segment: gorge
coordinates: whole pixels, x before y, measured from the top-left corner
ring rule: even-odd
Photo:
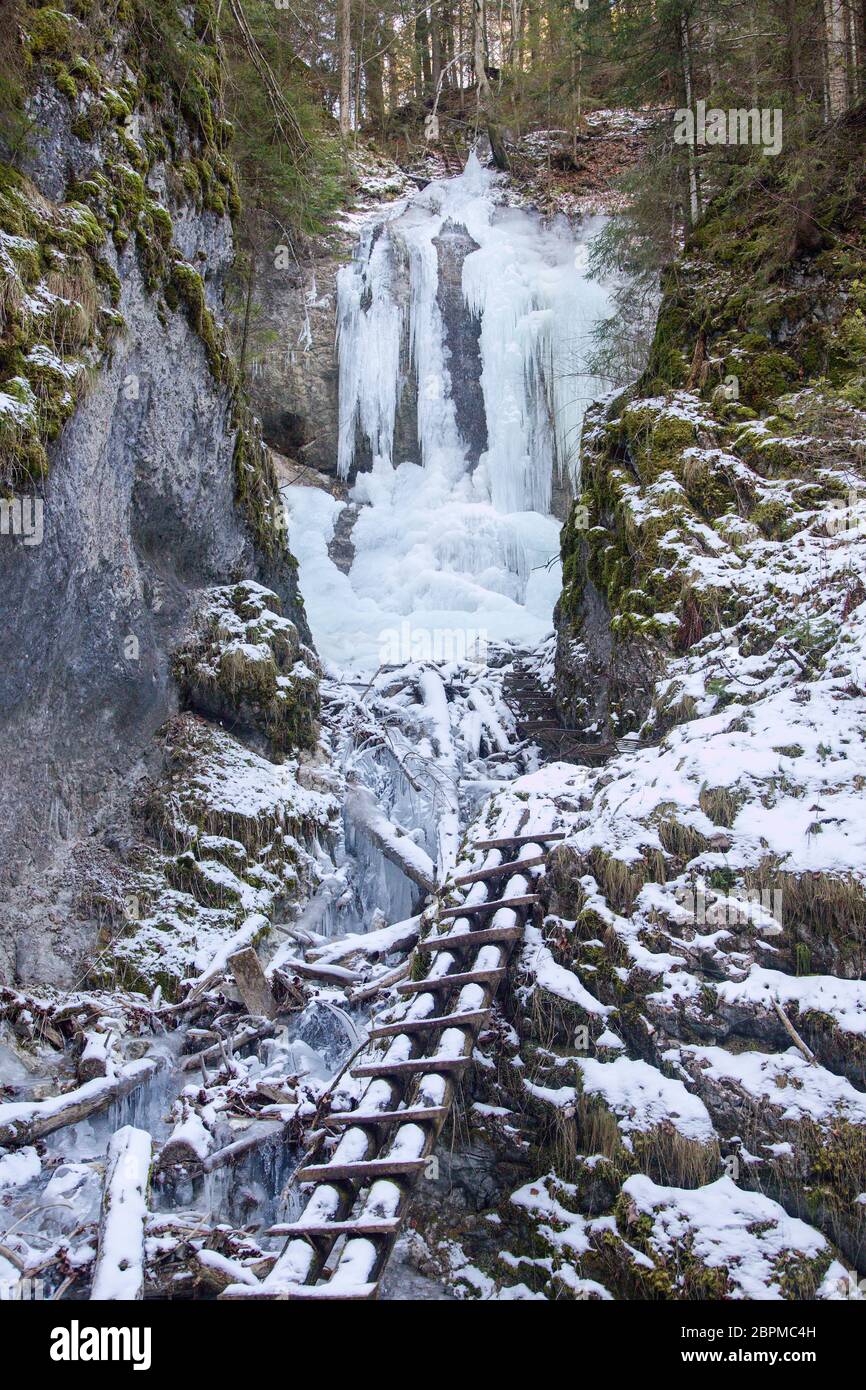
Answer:
[[[854,63],[845,108],[817,111],[771,159],[749,150],[696,170],[670,133],[680,71],[650,105],[631,110],[616,24],[588,111],[524,119],[511,87],[436,87],[391,130],[330,130],[344,97],[313,100],[318,69],[291,63],[279,94],[272,17],[254,6],[69,0],[55,9],[19,0],[12,23],[19,66],[0,70],[0,454],[6,511],[40,523],[1,527],[3,844],[0,925],[0,1291],[61,1301],[859,1301],[866,1269],[866,845],[861,804],[866,775],[864,112]]]

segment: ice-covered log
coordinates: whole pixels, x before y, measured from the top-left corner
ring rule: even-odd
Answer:
[[[427,852],[409,836],[393,824],[369,794],[358,786],[348,792],[345,803],[346,815],[380,850],[387,859],[401,869],[406,876],[427,894],[432,895],[436,890],[436,869]]]
[[[373,958],[411,949],[417,941],[420,933],[420,914],[381,928],[375,928],[365,933],[351,933],[316,946],[309,954],[320,964],[331,964],[355,953]]]
[[[108,1149],[97,1255],[90,1299],[98,1301],[136,1301],[143,1297],[144,1275],[144,1241],[152,1152],[152,1140],[149,1132],[126,1125],[112,1135]]]
[[[0,1104],[0,1146],[15,1147],[26,1144],[107,1108],[112,1102],[122,1099],[150,1079],[158,1068],[154,1059],[145,1058],[129,1063],[111,1075],[94,1079],[66,1093],[35,1102],[13,1102]]]
[[[457,766],[452,735],[447,695],[441,675],[432,668],[426,668],[420,673],[419,687],[425,711],[432,726],[434,741],[438,754],[436,766],[440,775],[437,780],[437,790],[443,804],[437,818],[438,871],[441,879],[445,878],[456,862],[460,839],[460,814],[458,788]]]

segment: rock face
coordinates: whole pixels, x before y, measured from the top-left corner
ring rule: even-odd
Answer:
[[[336,474],[338,419],[338,368],[336,354],[336,278],[340,266],[352,253],[348,238],[336,251],[328,247],[310,248],[302,264],[283,256],[276,232],[274,254],[257,260],[255,293],[260,309],[259,327],[269,340],[263,344],[252,370],[252,402],[261,420],[266,441],[280,453],[322,473]]]
[[[48,452],[48,473],[35,489],[42,508],[42,542],[30,545],[22,536],[0,535],[0,583],[5,655],[0,670],[4,796],[0,974],[15,979],[69,980],[93,934],[96,917],[85,886],[95,855],[128,842],[130,794],[151,769],[154,731],[179,707],[170,662],[201,590],[220,582],[256,579],[272,588],[304,640],[309,636],[297,589],[294,562],[277,527],[276,487],[249,419],[243,412],[213,317],[222,313],[222,285],[233,254],[232,228],[226,212],[201,206],[185,192],[176,170],[187,157],[203,155],[202,142],[177,113],[175,155],[156,143],[154,112],[137,106],[119,136],[114,126],[87,140],[74,106],[44,79],[31,100],[42,131],[30,168],[31,188],[51,201],[47,217],[61,218],[69,180],[85,180],[97,206],[101,179],[125,179],[137,199],[128,231],[93,238],[113,285],[115,331],[109,351],[93,355],[88,388]],[[165,275],[157,284],[149,254],[155,244],[141,229],[139,206],[164,227]],[[123,35],[102,59],[88,80],[121,86]],[[171,283],[184,284],[202,300],[179,303]],[[118,141],[124,143],[120,176],[112,172]],[[203,283],[192,267],[207,266]]]
[[[271,250],[256,259],[253,293],[256,309],[252,363],[251,398],[269,445],[281,454],[329,477],[336,476],[338,433],[337,274],[352,259],[356,232],[349,223],[335,225],[327,237],[309,241],[297,252],[286,244],[284,232],[274,227]],[[362,148],[350,157],[352,183],[356,197],[352,215],[358,218],[411,189],[410,181],[393,162]],[[417,457],[416,432],[403,430],[400,445],[411,450],[399,457]]]
[[[437,302],[442,316],[457,424],[462,439],[467,443],[469,461],[474,465],[488,446],[486,413],[481,383],[480,322],[467,310],[462,291],[463,264],[468,255],[479,248],[464,226],[448,221],[434,242],[438,258],[438,285]]]

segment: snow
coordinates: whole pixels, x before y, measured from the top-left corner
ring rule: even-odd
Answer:
[[[759,1193],[743,1191],[728,1176],[694,1190],[659,1186],[643,1175],[634,1175],[623,1184],[623,1191],[639,1212],[649,1214],[653,1220],[651,1243],[663,1256],[674,1260],[678,1249],[689,1243],[696,1257],[711,1268],[726,1269],[736,1299],[776,1300],[783,1297],[777,1267],[791,1249],[810,1259],[827,1250],[827,1242],[822,1235],[798,1219],[788,1216],[780,1205]]]
[[[583,1094],[599,1097],[616,1114],[621,1132],[626,1135],[636,1131],[645,1132],[660,1125],[670,1124],[686,1139],[708,1144],[715,1138],[715,1131],[707,1109],[701,1099],[688,1091],[682,1081],[667,1077],[656,1068],[639,1059],[619,1057],[610,1062],[601,1062],[592,1058],[577,1057],[575,1061],[581,1075]]]
[[[708,1079],[736,1083],[757,1100],[781,1110],[781,1121],[797,1121],[804,1118],[826,1124],[836,1116],[859,1126],[866,1125],[866,1096],[843,1077],[810,1062],[794,1047],[780,1053],[743,1052],[732,1054],[719,1047],[686,1046],[666,1054],[673,1059],[692,1059]]]
[[[26,1146],[17,1151],[0,1156],[0,1189],[21,1186],[39,1176],[42,1166],[41,1161],[34,1147]]]
[[[604,1018],[614,1012],[612,1008],[603,1004],[591,995],[574,973],[556,962],[549,948],[545,945],[541,930],[528,923],[524,932],[523,967],[534,977],[541,988],[592,1015]]]
[[[148,1132],[126,1125],[112,1136],[107,1152],[106,1207],[100,1233],[99,1256],[90,1299],[98,1301],[115,1300],[126,1301],[140,1299],[143,1280],[144,1226],[147,1215],[147,1191],[151,1161],[152,1139]]]

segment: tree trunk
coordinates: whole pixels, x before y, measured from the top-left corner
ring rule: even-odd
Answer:
[[[397,66],[396,43],[396,36],[393,18],[385,20],[384,31],[385,39],[389,45],[387,53],[388,73],[387,79],[389,114],[393,115],[399,107],[400,102],[399,75]]]
[[[386,42],[386,36],[383,28],[377,26],[373,38],[373,51],[365,66],[368,113],[370,124],[378,133],[383,129],[385,121],[383,50]]]
[[[847,55],[847,29],[845,7],[845,0],[824,0],[827,64],[827,87],[830,119],[835,119],[848,109]]]
[[[352,85],[351,80],[352,61],[351,40],[351,0],[340,0],[339,23],[340,85],[340,131],[343,138],[347,138],[352,131],[351,96]]]
[[[442,50],[439,17],[435,2],[430,8],[431,73],[431,86],[434,93],[438,92],[440,78],[442,70]]]
[[[415,19],[415,37],[416,51],[418,56],[416,71],[418,78],[418,86],[417,95],[420,100],[424,100],[430,93],[432,80],[429,41],[429,28],[427,12],[422,9]]]
[[[786,72],[787,84],[794,112],[799,111],[802,91],[801,58],[801,34],[799,12],[797,0],[786,0],[785,7],[786,53]]]
[[[485,106],[490,94],[489,82],[487,75],[487,47],[483,11],[482,0],[473,0],[473,64],[479,103]]]
[[[687,16],[683,12],[680,16],[680,38],[683,78],[686,106],[690,111],[694,110],[693,97],[691,55]],[[690,226],[694,227],[700,215],[700,201],[694,139],[687,144],[688,160]]]

